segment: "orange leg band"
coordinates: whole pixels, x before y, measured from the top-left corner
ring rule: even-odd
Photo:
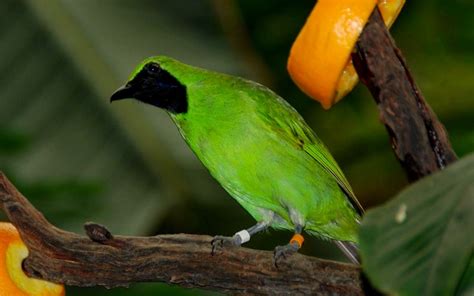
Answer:
[[[304,241],[304,237],[300,234],[294,234],[290,241],[290,245],[292,243],[297,243],[299,248],[301,248]]]

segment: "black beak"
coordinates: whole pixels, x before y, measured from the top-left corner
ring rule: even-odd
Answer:
[[[112,95],[110,99],[110,102],[130,98],[134,98],[136,94],[136,91],[132,84],[128,83],[127,84],[121,87],[115,91]]]
[[[144,103],[152,105],[166,110],[175,114],[187,112],[188,105],[186,87],[179,82],[175,77],[165,70],[161,69],[159,65],[156,63],[151,62],[143,67],[144,68],[123,86],[115,91],[110,98],[111,102],[124,99],[135,99]]]

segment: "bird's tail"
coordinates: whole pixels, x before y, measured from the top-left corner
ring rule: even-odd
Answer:
[[[352,242],[346,241],[334,241],[335,243],[346,256],[351,262],[355,264],[360,265],[360,260],[358,252],[358,248],[357,244]]]

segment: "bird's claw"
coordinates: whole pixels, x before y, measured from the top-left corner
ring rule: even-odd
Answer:
[[[274,251],[273,262],[276,268],[278,268],[279,263],[281,263],[281,261],[294,254],[298,252],[299,246],[297,243],[288,243],[288,244],[281,246],[277,246]]]
[[[212,240],[211,242],[212,248],[211,254],[214,255],[218,249],[221,249],[225,247],[234,247],[239,246],[241,245],[240,240],[240,238],[235,236],[231,237],[225,236],[215,236]]]

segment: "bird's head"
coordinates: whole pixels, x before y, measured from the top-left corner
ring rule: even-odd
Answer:
[[[131,75],[127,83],[114,92],[109,100],[112,102],[118,100],[130,98],[138,100],[142,102],[156,106],[175,114],[186,113],[188,108],[187,93],[186,87],[172,74],[174,68],[178,62],[170,58],[160,56],[149,58],[140,63]]]

